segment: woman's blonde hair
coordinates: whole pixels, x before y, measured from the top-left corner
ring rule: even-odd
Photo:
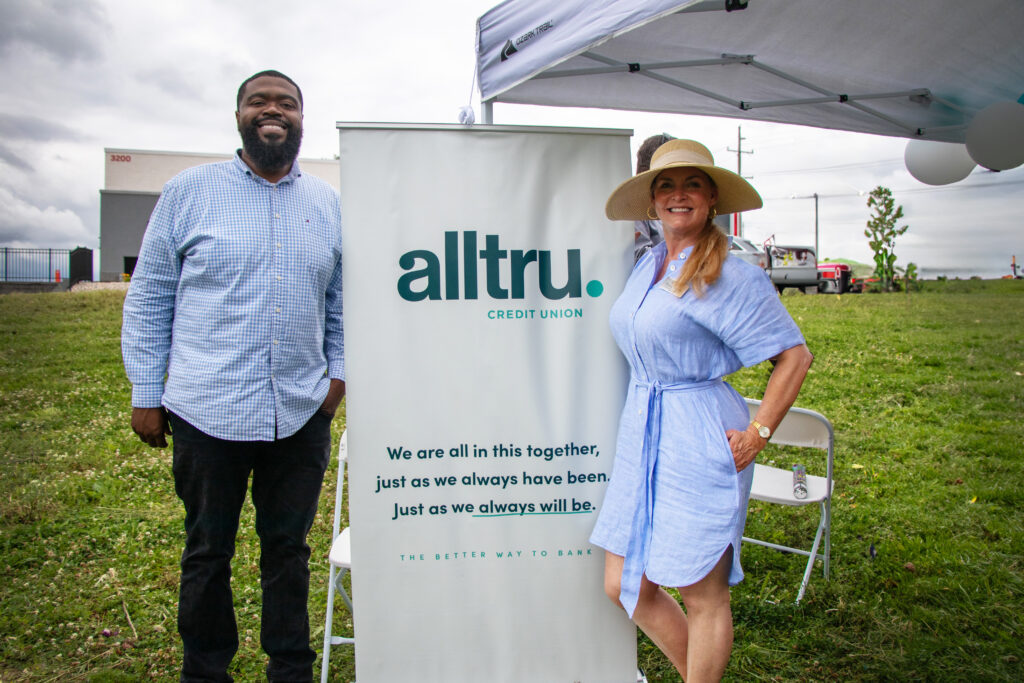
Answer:
[[[703,296],[706,287],[711,285],[719,278],[723,264],[729,253],[728,237],[713,223],[713,215],[709,215],[707,222],[692,250],[678,278],[673,281],[671,292],[679,298],[691,287],[697,297]]]

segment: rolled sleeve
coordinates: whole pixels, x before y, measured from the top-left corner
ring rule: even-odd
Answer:
[[[689,310],[696,320],[720,339],[742,365],[749,367],[774,357],[785,350],[805,342],[799,328],[781,301],[770,280],[761,269],[730,256],[724,265],[720,279],[710,288],[706,296],[696,299]]]

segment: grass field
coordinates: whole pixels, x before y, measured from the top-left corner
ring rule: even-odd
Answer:
[[[803,329],[816,359],[798,403],[831,417],[837,441],[831,582],[816,572],[803,603],[794,607],[802,559],[755,546],[743,549],[747,580],[732,592],[736,639],[727,681],[1018,681],[1024,679],[1024,422],[1024,281],[952,281],[932,284],[913,294],[785,296],[784,301]],[[119,348],[121,292],[0,296],[0,681],[97,681],[176,680],[180,654],[175,625],[177,567],[182,541],[182,514],[171,483],[169,452],[145,448],[128,428],[130,390],[121,366]],[[235,592],[242,644],[232,671],[239,682],[261,680],[264,660],[258,644],[258,548],[248,504],[235,564]],[[336,463],[331,464],[313,533],[312,623],[314,650],[322,639],[329,539]],[[812,535],[811,516],[756,503],[749,510],[748,532],[793,545]],[[667,662],[643,636],[639,638],[640,663],[651,681],[678,680]],[[742,371],[730,380],[743,394],[758,397],[768,373],[766,365]],[[354,679],[351,651],[335,648],[333,680]],[[784,466],[795,456],[776,449],[762,457]]]

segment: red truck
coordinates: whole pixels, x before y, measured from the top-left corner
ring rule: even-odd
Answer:
[[[819,291],[823,293],[831,293],[840,294],[855,291],[851,285],[852,273],[851,267],[847,264],[831,262],[824,263],[819,263],[817,267],[819,275]]]

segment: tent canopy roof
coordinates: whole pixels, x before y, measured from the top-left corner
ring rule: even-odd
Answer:
[[[726,0],[507,0],[478,19],[478,68],[483,101],[695,114],[779,122],[911,138],[963,142],[966,125],[977,111],[994,102],[1018,99],[1024,91],[1024,3],[1001,0],[920,0],[912,3],[877,0],[751,0],[743,11],[725,11]]]

